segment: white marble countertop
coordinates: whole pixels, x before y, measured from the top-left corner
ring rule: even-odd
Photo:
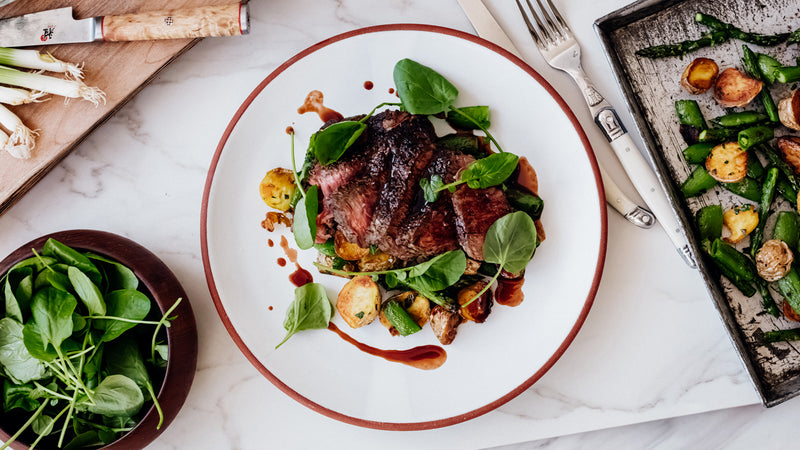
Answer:
[[[469,422],[437,430],[417,432],[391,432],[362,429],[324,417],[295,402],[264,379],[236,348],[215,312],[205,281],[200,254],[199,228],[201,197],[209,162],[227,122],[250,91],[278,65],[306,47],[338,33],[370,25],[405,22],[433,24],[474,32],[455,0],[355,0],[253,0],[252,33],[246,37],[206,39],[186,53],[89,138],[0,219],[0,254],[5,255],[26,241],[50,232],[76,228],[102,229],[130,237],[156,253],[173,269],[188,293],[198,321],[200,350],[196,378],[188,400],[176,420],[150,448],[248,448],[481,448],[506,445],[516,448],[683,448],[754,447],[789,448],[795,446],[793,411],[800,409],[797,399],[770,409],[763,408],[727,336],[698,273],[686,267],[661,229],[640,230],[610,211],[607,262],[594,306],[572,346],[551,370],[530,389],[497,410]],[[596,130],[568,76],[550,69],[536,52],[512,1],[486,0],[528,61],[567,99],[583,125],[599,157],[626,192],[636,197],[600,132]],[[602,92],[619,107],[623,121],[632,124],[591,25],[595,19],[626,4],[629,0],[555,0],[584,48],[584,65]]]

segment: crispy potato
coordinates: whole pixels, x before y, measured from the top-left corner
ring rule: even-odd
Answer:
[[[783,125],[794,130],[800,131],[800,90],[794,90],[792,95],[780,101],[778,107],[780,120]]]
[[[441,305],[437,305],[431,310],[430,325],[435,335],[442,345],[449,345],[453,341],[457,334],[457,328],[462,321],[461,315],[456,312],[452,312],[445,309]]]
[[[342,231],[337,230],[334,237],[335,246],[334,247],[336,254],[344,260],[353,261],[359,260],[369,254],[369,248],[363,248],[356,244],[348,242]]]
[[[763,86],[762,82],[749,77],[740,71],[734,68],[727,68],[718,76],[715,84],[714,93],[716,99],[719,104],[725,107],[741,107],[746,105],[752,101],[760,92]]]
[[[390,301],[397,301],[404,308],[411,318],[415,322],[421,327],[427,323],[431,315],[430,301],[421,295],[413,291],[405,291],[388,299],[383,305],[385,305]],[[387,328],[392,336],[397,336],[399,333],[386,317],[382,306],[379,317],[380,323]]]
[[[493,304],[493,295],[489,288],[479,297],[466,306],[463,306],[471,300],[482,290],[486,287],[487,283],[484,281],[478,281],[459,290],[457,297],[458,302],[461,306],[460,313],[463,318],[478,323],[483,323],[491,312],[491,308]]]
[[[791,136],[784,136],[776,139],[776,144],[779,150],[783,160],[793,168],[795,173],[800,174],[800,138]]]
[[[691,94],[700,94],[710,89],[714,84],[719,72],[719,67],[712,59],[700,57],[694,60],[687,66],[683,73],[681,80],[681,86]]]
[[[736,142],[729,142],[718,145],[712,149],[705,161],[705,167],[711,176],[718,181],[727,183],[740,181],[747,175],[747,152],[742,150]]]
[[[378,251],[373,254],[368,251],[366,255],[357,261],[357,264],[360,272],[370,272],[375,271],[388,270],[392,268],[397,260],[394,256]]]
[[[356,276],[345,284],[339,293],[337,299],[336,308],[341,316],[350,327],[357,328],[368,324],[378,317],[381,300],[380,290],[376,282],[367,276]]]
[[[793,254],[786,242],[778,239],[770,239],[762,245],[755,257],[757,271],[760,277],[767,281],[771,282],[776,281],[784,277],[790,269],[793,259]]]
[[[722,239],[729,243],[738,243],[746,236],[756,228],[759,222],[759,216],[752,205],[744,205],[725,211],[723,215],[723,222],[730,232],[729,236]]]
[[[259,186],[259,192],[263,201],[269,206],[282,211],[288,211],[291,206],[291,200],[294,194],[295,189],[294,176],[291,170],[280,168],[276,168],[269,171],[262,180]]]
[[[482,262],[466,257],[467,264],[466,265],[464,275],[476,275],[481,266]]]
[[[783,312],[785,317],[789,320],[796,322],[800,322],[800,316],[789,304],[785,299],[783,302]]]

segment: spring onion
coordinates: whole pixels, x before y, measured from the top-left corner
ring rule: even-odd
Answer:
[[[35,50],[26,50],[11,48],[0,47],[0,64],[10,66],[49,71],[51,72],[64,73],[69,77],[75,79],[82,79],[83,75],[82,68],[74,64],[65,62],[57,59],[49,53],[43,54]]]
[[[41,91],[69,98],[82,98],[91,102],[96,105],[101,101],[105,102],[105,93],[97,87],[91,87],[78,80],[68,80],[39,74],[20,71],[9,67],[0,66],[0,83]]]
[[[31,151],[35,146],[35,137],[38,133],[29,129],[22,122],[16,115],[3,105],[0,105],[0,124],[11,133],[4,145],[5,150],[17,159],[29,159],[31,156]]]
[[[43,97],[47,95],[46,93],[39,91],[29,91],[22,89],[0,86],[0,103],[11,105],[16,105],[25,104],[44,101]]]

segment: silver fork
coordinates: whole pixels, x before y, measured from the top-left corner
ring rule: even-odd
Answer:
[[[540,0],[535,0],[538,8],[534,8],[530,0],[524,0],[528,8],[527,12],[520,0],[515,0],[530,33],[540,52],[548,64],[571,75],[580,89],[597,125],[603,132],[635,187],[668,235],[679,252],[689,266],[696,267],[692,251],[677,215],[662,189],[655,174],[648,164],[622,124],[615,110],[596,89],[581,67],[581,52],[579,44],[564,19],[550,0],[546,0],[546,5]]]

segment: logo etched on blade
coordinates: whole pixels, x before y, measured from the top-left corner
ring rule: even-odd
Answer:
[[[44,28],[43,27],[43,32],[40,38],[42,42],[46,42],[48,39],[52,39],[54,36],[54,30],[55,26],[54,25],[50,25]]]

